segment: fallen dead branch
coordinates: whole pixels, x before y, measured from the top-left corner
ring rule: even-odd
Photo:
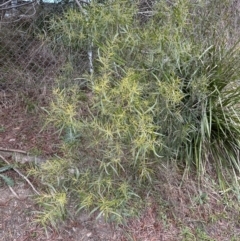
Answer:
[[[7,152],[11,152],[24,154],[28,154],[26,151],[15,149],[1,148],[0,146],[0,151]]]
[[[16,172],[30,185],[34,192],[38,195],[40,195],[40,194],[35,188],[33,185],[26,176],[25,176],[16,168],[12,167],[12,169]],[[1,154],[0,157],[6,164],[11,165]]]

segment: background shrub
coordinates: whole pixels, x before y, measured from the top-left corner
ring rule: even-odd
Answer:
[[[94,72],[89,75],[87,71],[79,78],[85,83],[77,88],[73,85],[55,92],[55,99],[49,112],[49,122],[54,122],[64,134],[63,150],[71,161],[71,177],[65,191],[73,193],[77,197],[78,209],[87,208],[93,212],[97,210],[107,218],[114,218],[121,222],[122,217],[131,214],[134,210],[134,200],[144,196],[146,191],[156,179],[157,166],[168,160],[176,160],[179,165],[196,168],[198,174],[203,174],[206,165],[214,165],[220,178],[224,166],[231,167],[233,172],[239,171],[238,155],[239,137],[239,88],[238,83],[240,67],[238,42],[229,44],[228,38],[229,32],[225,30],[228,23],[218,17],[227,14],[230,6],[224,1],[213,1],[219,8],[211,8],[209,1],[195,1],[183,0],[154,2],[149,15],[142,20],[140,2],[113,0],[100,4],[93,1],[81,10],[72,9],[66,12],[62,18],[52,22],[52,27],[58,39],[61,39],[63,45],[70,46],[77,52],[83,49],[94,56]],[[73,91],[74,89],[74,98],[64,98]],[[52,186],[58,184],[53,182]]]

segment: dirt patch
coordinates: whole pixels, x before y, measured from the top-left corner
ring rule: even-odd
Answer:
[[[173,226],[165,227],[162,222],[157,221],[156,212],[152,207],[149,207],[139,219],[132,219],[128,221],[127,225],[121,225],[115,226],[112,224],[105,222],[103,218],[97,219],[93,216],[89,217],[87,213],[83,212],[73,219],[68,219],[64,224],[60,225],[59,232],[50,227],[44,228],[34,222],[35,211],[40,211],[33,201],[33,192],[25,184],[20,182],[13,187],[15,194],[6,187],[0,188],[1,192],[0,207],[1,220],[0,229],[0,241],[30,241],[34,240],[39,241],[47,240],[52,241],[58,240],[79,241],[125,241],[129,240],[150,241],[176,241],[180,230]]]
[[[0,126],[0,148],[18,149],[34,154],[46,156],[51,156],[59,152],[58,146],[59,142],[59,137],[55,130],[50,128],[42,130],[43,124],[44,124],[43,117],[44,113],[42,109],[47,104],[45,103],[34,96],[19,96],[19,93],[0,91],[0,98],[2,97],[2,100],[0,99],[0,117],[1,121]]]
[[[34,204],[32,191],[23,183],[19,183],[13,187],[15,193],[6,187],[0,188],[1,192],[0,205],[0,241],[25,241],[38,240],[36,241],[45,240],[70,240],[68,241],[79,240],[85,241],[89,240],[93,241],[104,240],[120,240],[113,237],[116,231],[113,231],[110,225],[100,220],[97,221],[83,213],[75,220],[69,220],[63,225],[61,225],[61,229],[57,231],[49,227],[45,229],[33,221],[36,211],[39,211],[38,207]]]
[[[31,190],[26,187],[24,183],[19,183],[14,186],[13,190],[19,190],[14,194],[9,188],[5,187],[1,187],[0,210],[1,223],[0,230],[0,241],[17,240],[31,240],[25,238],[33,237],[37,231],[37,225],[31,222],[33,215],[34,208],[34,204],[31,200],[31,194],[32,196]],[[15,196],[17,193],[18,197]]]
[[[192,240],[221,241],[238,241],[240,236],[239,215],[239,207],[237,202],[226,203],[220,194],[216,193],[211,186],[202,187],[202,194],[198,189],[193,177],[189,178],[180,189],[179,183],[182,179],[181,175],[177,174],[177,170],[173,168],[168,168],[172,172],[163,171],[158,174],[163,178],[161,181],[162,185],[156,185],[156,194],[148,197],[143,201],[147,204],[139,217],[133,217],[126,220],[125,224],[119,225],[107,222],[102,217],[97,219],[95,215],[90,215],[86,212],[81,212],[76,215],[70,205],[68,209],[69,215],[64,222],[59,222],[58,231],[50,226],[44,227],[34,222],[37,212],[42,211],[33,200],[36,195],[28,184],[13,171],[8,172],[7,175],[15,180],[15,185],[11,188],[7,187],[3,182],[0,182],[0,241],[32,241],[30,240],[41,241],[46,240],[53,241],[58,240],[81,241],[188,241]],[[207,196],[200,196],[205,192]],[[33,184],[38,188],[37,182]],[[171,179],[169,176],[176,177]]]

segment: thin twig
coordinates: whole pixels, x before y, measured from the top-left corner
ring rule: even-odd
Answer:
[[[12,2],[11,1],[11,0],[8,1],[2,4],[0,4],[0,7],[2,7]],[[2,10],[1,8],[0,10]]]
[[[38,195],[40,195],[40,194],[35,188],[33,185],[26,176],[25,176],[16,168],[12,167],[12,169],[20,175],[32,188],[34,192]],[[11,165],[1,154],[0,157],[6,164]]]
[[[8,186],[10,190],[17,199],[21,199],[20,198],[16,192],[15,192],[11,186]]]
[[[0,146],[0,151],[7,152],[12,152],[24,154],[28,154],[26,151],[15,149],[1,148]]]
[[[79,1],[77,0],[75,0],[76,3],[81,10],[83,10],[83,8]]]
[[[76,3],[81,10],[82,11],[83,11],[83,7],[81,3],[85,4],[89,4],[89,2],[87,1],[79,0],[75,0]]]
[[[17,5],[12,5],[8,7],[2,8],[0,9],[1,11],[4,10],[9,10],[14,8],[18,8],[26,5],[29,5],[35,2],[26,2],[28,3],[24,3]]]
[[[21,18],[29,18],[33,17],[36,13],[35,5],[33,3],[32,7],[33,9],[33,13],[29,15],[26,15],[26,14],[29,10],[24,14],[18,16]]]

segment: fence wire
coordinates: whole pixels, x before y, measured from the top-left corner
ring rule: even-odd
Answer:
[[[0,29],[0,100],[2,92],[20,90],[24,91],[28,90],[35,91],[34,95],[36,95],[50,89],[59,78],[66,84],[75,80],[88,68],[88,60],[87,51],[81,50],[77,51],[57,43],[48,37],[45,29],[48,29],[49,20],[54,16],[60,16],[66,8],[72,7],[71,3],[65,6],[57,4],[46,4],[34,5],[36,13],[30,17],[22,17],[21,12],[27,12],[26,7],[30,8],[28,12],[32,11],[33,4],[19,7],[13,14],[12,8],[7,12],[1,14]],[[1,4],[0,6],[0,14],[1,12]],[[10,17],[8,14],[12,14]]]
[[[0,90],[6,89],[10,86],[15,88],[19,86],[31,87],[35,88],[36,84],[47,85],[54,81],[58,76],[62,75],[63,71],[71,74],[65,78],[73,79],[79,77],[80,74],[89,69],[89,58],[87,50],[80,50],[78,51],[67,48],[47,40],[44,29],[49,22],[49,19],[55,14],[61,15],[66,8],[73,7],[73,3],[69,3],[65,5],[61,4],[37,4],[36,0],[28,1],[0,0],[0,86]],[[239,17],[240,9],[240,0],[232,0],[232,6],[230,14],[232,18],[231,24],[233,28],[230,35],[229,39],[240,33],[239,28],[240,21]],[[152,6],[155,1],[151,0],[141,0],[139,7],[139,16],[144,23],[151,15]]]

